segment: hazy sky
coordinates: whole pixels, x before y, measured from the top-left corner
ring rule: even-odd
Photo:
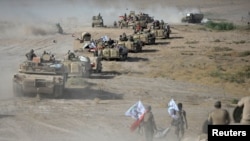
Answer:
[[[59,21],[65,20],[71,18],[75,18],[81,22],[91,22],[92,16],[96,15],[100,12],[104,19],[104,23],[112,23],[116,20],[118,20],[119,15],[123,15],[126,11],[128,14],[130,10],[134,10],[138,13],[141,11],[147,13],[152,16],[160,20],[160,19],[172,21],[175,21],[175,19],[179,13],[178,7],[167,5],[165,0],[125,0],[65,0],[0,0],[0,13],[1,11],[0,20],[10,20],[27,22],[34,21],[41,21],[45,22],[50,21]]]

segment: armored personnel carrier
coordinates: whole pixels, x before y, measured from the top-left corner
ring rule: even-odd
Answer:
[[[65,68],[66,69],[68,73],[68,77],[81,77],[88,78],[90,77],[92,73],[100,73],[102,70],[102,65],[100,57],[92,57],[92,58],[85,56],[77,56],[72,52],[70,52],[65,58],[63,62],[62,63],[64,64]]]
[[[95,27],[104,27],[104,22],[102,16],[100,14],[100,12],[98,16],[93,16],[92,19],[92,25],[93,29]]]
[[[133,35],[133,39],[135,40],[139,40],[141,41],[143,45],[150,45],[155,44],[155,40],[156,40],[155,36],[152,32],[151,34],[150,31],[146,30],[138,32],[134,34]]]
[[[134,11],[130,11],[130,13],[128,17],[130,17],[127,19],[131,19],[128,22],[128,27],[135,29],[137,25],[140,25],[142,29],[143,29],[147,28],[147,24],[153,22],[154,20],[154,18],[150,16],[148,15],[150,14],[143,13],[135,14],[135,12]]]
[[[129,36],[128,40],[119,40],[118,42],[118,46],[125,46],[128,50],[129,52],[133,52],[135,53],[140,52],[142,51],[142,47],[143,45],[141,41],[140,40],[140,39],[135,40],[132,35],[130,36]]]
[[[13,79],[13,91],[16,96],[29,95],[29,96],[33,95],[50,95],[55,98],[62,96],[65,88],[65,83],[67,79],[67,73],[64,68],[64,65],[59,61],[53,60],[50,55],[44,55],[41,57],[34,57],[32,61],[28,60],[21,63],[19,67],[18,73],[14,74]]]
[[[127,60],[128,54],[128,49],[124,46],[117,45],[115,46],[105,45],[105,47],[100,48],[100,47],[95,51],[94,55],[99,57],[103,60],[116,60],[123,61]]]
[[[149,28],[151,33],[154,34],[155,38],[158,39],[163,39],[170,38],[170,36],[171,30],[169,25],[163,22],[160,23],[157,19],[156,21],[153,21],[155,22],[149,24]]]

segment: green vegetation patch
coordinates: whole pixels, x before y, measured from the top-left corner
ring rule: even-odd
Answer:
[[[218,78],[228,82],[235,83],[245,83],[247,79],[250,79],[250,66],[246,66],[246,67],[242,69],[242,70],[235,73],[227,73],[219,69],[215,70],[210,73],[210,76]]]
[[[191,41],[187,41],[186,44],[196,44],[200,42],[198,41],[195,40]]]
[[[233,41],[233,43],[238,44],[243,44],[247,42],[243,40],[239,40],[241,41]]]
[[[216,22],[210,21],[206,23],[205,26],[212,29],[222,31],[232,30],[236,28],[236,27],[233,23],[223,22]]]
[[[219,47],[217,46],[213,48],[215,52],[227,51],[231,51],[234,50],[228,47]]]
[[[238,56],[241,57],[243,57],[250,56],[250,51],[243,51],[245,52],[240,52]]]

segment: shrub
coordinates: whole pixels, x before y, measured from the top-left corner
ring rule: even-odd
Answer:
[[[205,26],[212,29],[219,30],[231,30],[235,29],[235,25],[233,23],[221,22],[216,23],[218,22],[216,22],[210,21],[206,23]]]

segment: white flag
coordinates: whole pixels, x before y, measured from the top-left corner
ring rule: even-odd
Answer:
[[[169,103],[168,104],[168,111],[169,115],[173,118],[177,118],[176,113],[175,115],[175,111],[179,111],[178,107],[174,100],[175,99],[171,99]]]
[[[136,103],[128,109],[125,113],[126,116],[129,116],[135,119],[140,119],[140,118],[145,112],[146,111],[144,106],[143,105],[141,101],[139,101]]]

